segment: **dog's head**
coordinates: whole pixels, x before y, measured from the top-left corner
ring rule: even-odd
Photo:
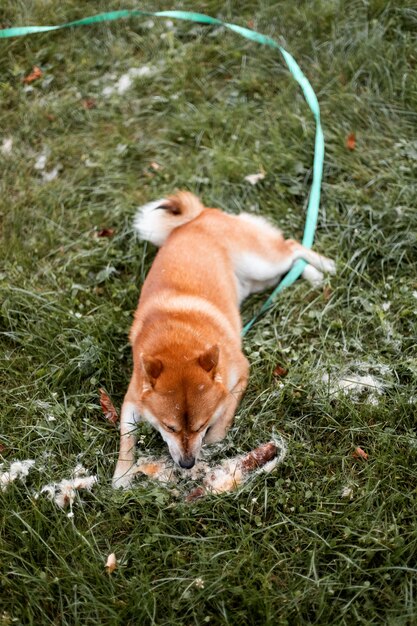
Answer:
[[[206,433],[222,414],[223,406],[227,396],[227,392],[217,371],[219,359],[219,349],[216,344],[194,358],[184,359],[180,364],[177,359],[164,358],[164,355],[152,356],[141,353],[140,361],[142,385],[141,396],[141,410],[143,417],[155,427],[168,445],[170,453],[174,461],[183,468],[191,469],[198,457]]]

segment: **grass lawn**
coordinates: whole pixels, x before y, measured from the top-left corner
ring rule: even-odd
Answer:
[[[280,295],[274,307],[243,340],[251,365],[251,380],[234,425],[215,459],[246,452],[278,433],[288,442],[287,459],[270,474],[257,476],[239,490],[186,504],[183,492],[141,479],[129,491],[113,491],[110,486],[119,443],[117,430],[103,419],[97,390],[103,386],[119,408],[129,379],[131,358],[127,335],[143,280],[155,254],[153,247],[136,241],[131,224],[137,206],[180,188],[191,189],[210,206],[268,216],[289,236],[301,239],[311,178],[314,125],[310,111],[279,54],[218,28],[161,20],[137,19],[1,41],[0,94],[0,199],[1,461],[4,474],[15,460],[35,460],[26,478],[0,488],[0,625],[23,624],[200,626],[204,624],[303,625],[384,624],[406,626],[417,624],[417,351],[417,223],[416,200],[417,148],[417,12],[411,1],[355,0],[179,2],[4,0],[0,8],[0,26],[57,23],[112,9],[128,8],[196,10],[253,28],[277,39],[296,59],[314,87],[320,103],[326,143],[322,204],[314,248],[337,260],[337,275],[318,289],[301,280]],[[71,510],[60,508],[44,494],[36,495],[44,485],[70,478],[77,463],[99,479],[91,491],[80,491]],[[164,453],[165,445],[152,429],[142,426],[138,453]],[[265,297],[247,300],[242,313],[246,322]],[[109,575],[103,565],[110,553],[115,552],[119,567]],[[260,171],[267,176],[253,187],[243,178]],[[37,65],[43,76],[32,82],[22,82]],[[285,380],[272,375],[277,364],[289,369]],[[367,452],[368,460],[353,456],[357,446]],[[346,146],[352,132],[356,145]]]

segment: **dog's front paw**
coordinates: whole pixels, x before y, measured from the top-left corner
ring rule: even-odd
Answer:
[[[120,470],[119,471],[117,466],[112,480],[112,485],[113,489],[120,489],[118,488],[126,489],[131,486],[135,474],[131,472],[131,467],[127,471],[125,467]]]

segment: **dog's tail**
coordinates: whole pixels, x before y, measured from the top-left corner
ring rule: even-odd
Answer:
[[[134,226],[141,239],[149,241],[157,246],[162,246],[172,231],[177,228],[198,217],[204,209],[204,207],[198,198],[190,192],[186,191],[181,191],[176,194],[160,200],[146,204],[139,209],[134,220]]]

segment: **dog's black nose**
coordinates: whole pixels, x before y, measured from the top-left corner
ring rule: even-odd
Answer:
[[[193,457],[186,457],[182,459],[179,462],[180,467],[184,468],[185,469],[191,469],[195,464],[195,458]]]

